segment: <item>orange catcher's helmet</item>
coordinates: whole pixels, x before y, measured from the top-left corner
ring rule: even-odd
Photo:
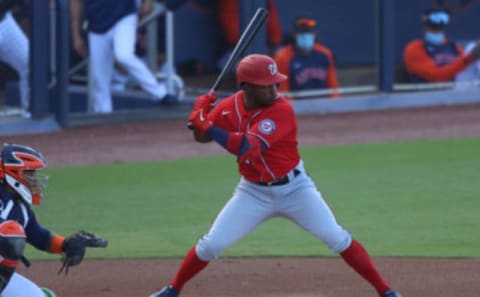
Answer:
[[[252,54],[243,58],[239,63],[236,70],[237,82],[239,86],[243,83],[250,83],[255,85],[264,86],[268,86],[277,84],[287,79],[287,76],[279,72],[276,64],[274,60],[270,57],[266,55],[258,54]]]
[[[47,184],[48,178],[47,176],[39,174],[38,171],[46,167],[45,159],[41,153],[34,149],[26,146],[15,144],[4,144],[1,154],[0,161],[0,180],[8,185],[19,194],[23,201],[30,205],[39,203]]]

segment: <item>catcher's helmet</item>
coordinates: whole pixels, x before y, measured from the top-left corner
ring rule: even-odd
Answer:
[[[239,63],[236,70],[237,82],[239,86],[243,83],[247,82],[255,85],[264,86],[268,86],[277,84],[287,79],[287,76],[283,74],[278,72],[277,66],[274,60],[270,57],[266,55],[258,54],[252,54],[243,58]]]
[[[47,184],[48,178],[47,176],[38,174],[37,170],[45,168],[46,166],[45,160],[42,154],[33,148],[16,144],[4,144],[1,155],[0,179],[8,185],[18,193],[24,202],[30,204],[39,204],[42,196]]]

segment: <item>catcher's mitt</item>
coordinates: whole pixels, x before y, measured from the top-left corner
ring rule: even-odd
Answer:
[[[66,238],[63,244],[63,248],[64,254],[62,258],[62,266],[58,272],[60,275],[65,269],[65,275],[68,274],[69,267],[72,266],[77,265],[83,260],[87,247],[105,247],[108,245],[108,241],[92,233],[84,231],[80,231]]]

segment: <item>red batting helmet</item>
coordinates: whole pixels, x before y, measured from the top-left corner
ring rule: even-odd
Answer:
[[[278,72],[277,66],[274,60],[270,57],[266,55],[258,54],[252,54],[243,58],[239,63],[236,70],[237,84],[240,85],[245,82],[261,86],[268,86],[277,84],[287,79],[287,76],[283,74]]]

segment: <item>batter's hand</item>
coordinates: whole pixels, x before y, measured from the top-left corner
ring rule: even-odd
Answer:
[[[212,91],[207,94],[202,95],[198,97],[195,101],[192,111],[188,119],[188,123],[187,125],[189,128],[193,126],[192,122],[195,117],[198,110],[203,109],[206,114],[208,114],[213,108],[215,104],[215,102],[217,98],[215,91]]]
[[[207,118],[207,114],[205,113],[203,109],[200,109],[195,112],[192,112],[192,121],[191,123],[194,128],[198,131],[204,133],[206,133],[209,128],[213,126],[213,122]]]
[[[214,106],[217,96],[215,91],[212,91],[207,94],[202,95],[197,98],[194,104],[193,110],[197,110],[202,109],[208,114]]]

